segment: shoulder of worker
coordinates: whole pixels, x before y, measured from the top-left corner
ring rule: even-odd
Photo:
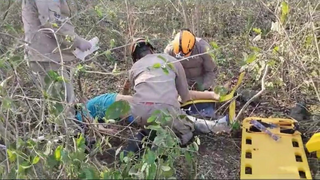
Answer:
[[[69,16],[71,15],[70,10],[68,4],[66,0],[30,0],[33,1],[36,3],[38,10],[46,12],[52,11],[60,15],[60,14],[65,16]]]
[[[197,37],[196,40],[196,45],[199,52],[199,53],[203,53],[209,50],[207,49],[210,49],[210,45],[207,41],[202,38]]]
[[[172,62],[176,61],[176,59],[168,54],[164,53],[153,53],[155,54],[150,54],[145,56],[138,61],[134,63],[130,70],[132,72],[139,72],[147,70],[147,69],[152,67],[154,64],[158,63],[162,65],[163,64],[167,62]]]

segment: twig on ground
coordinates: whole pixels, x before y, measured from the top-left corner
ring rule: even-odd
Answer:
[[[237,115],[234,120],[234,122],[238,121],[240,116],[249,105],[249,104],[263,93],[265,89],[265,78],[267,74],[268,70],[268,65],[266,65],[265,68],[264,73],[261,80],[261,90],[256,94],[249,100],[246,103],[241,109]]]

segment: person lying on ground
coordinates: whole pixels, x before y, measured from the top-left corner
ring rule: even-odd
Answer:
[[[179,33],[177,33],[174,39],[171,43],[166,46],[164,52],[179,60],[179,59],[186,58],[190,56],[195,56],[188,59],[189,60],[184,60],[180,61],[185,71],[188,84],[192,89],[200,90],[200,91],[213,89],[211,88],[216,85],[217,67],[210,54],[205,53],[210,49],[210,45],[203,39],[195,36],[189,29],[181,29]]]
[[[87,118],[90,120],[97,119],[100,124],[104,122],[105,113],[107,110],[114,102],[123,100],[128,102],[129,104],[133,102],[133,97],[128,95],[123,95],[115,93],[106,93],[97,96],[89,100],[86,104],[86,108],[82,112],[82,114],[79,110],[76,114],[76,119],[82,122],[86,121],[82,118]],[[195,128],[204,133],[208,133],[213,132],[215,133],[226,129],[228,124],[228,115],[218,120],[211,121],[200,119],[187,115],[188,118],[195,124]],[[149,136],[150,131],[145,129],[140,130],[135,136],[130,138],[127,146],[123,148],[125,156],[129,152],[137,152],[140,148],[142,144],[137,142],[131,139],[142,140],[145,136]],[[218,100],[220,96],[213,92],[205,91],[206,92],[194,91],[190,90],[189,92],[192,100],[207,100],[209,99]],[[134,117],[129,114],[125,114],[118,117],[121,119],[127,119],[129,123],[134,123]],[[100,126],[100,130],[102,130],[107,133],[114,134],[117,132],[111,128],[107,129]],[[151,140],[155,137],[154,137],[149,139]]]
[[[79,110],[76,114],[76,119],[79,121],[83,122],[83,121],[82,117],[87,118],[90,120],[97,119],[99,123],[100,122],[103,123],[104,121],[105,114],[107,110],[114,102],[121,101],[121,100],[126,101],[130,104],[133,100],[133,97],[128,95],[123,95],[115,93],[106,93],[97,96],[91,99],[86,103],[86,108],[82,110],[82,114]],[[205,92],[189,90],[190,95],[192,100],[206,100],[210,99],[217,100],[219,99],[219,95],[213,92],[209,91],[205,91]],[[133,117],[129,114],[125,114],[118,117],[121,119],[127,118],[130,123],[134,121]],[[195,120],[195,118],[190,116],[187,117],[189,117],[193,120]],[[201,118],[197,120],[201,121]],[[207,123],[210,124],[210,122]]]

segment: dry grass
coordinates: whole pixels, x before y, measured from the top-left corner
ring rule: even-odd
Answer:
[[[100,1],[96,0],[79,2],[74,0],[71,5],[73,14],[72,21],[76,25],[78,33],[89,39],[97,35],[101,42],[99,54],[83,64],[87,67],[87,73],[81,77],[82,95],[78,90],[78,85],[75,80],[78,97],[82,96],[90,98],[99,94],[109,92],[119,92],[131,63],[126,46],[133,37],[141,36],[149,37],[160,53],[172,37],[173,32],[180,28],[189,27],[199,36],[204,38],[210,42],[214,41],[220,48],[215,54],[219,69],[219,79],[221,84],[238,73],[243,65],[245,54],[256,53],[256,60],[248,66],[248,73],[241,88],[248,88],[259,90],[260,86],[261,71],[267,62],[270,66],[266,81],[266,89],[261,98],[261,104],[256,107],[250,107],[245,111],[244,116],[287,117],[290,109],[296,102],[305,101],[313,115],[309,120],[301,122],[304,135],[309,138],[312,133],[320,131],[320,70],[320,52],[319,48],[320,34],[320,2],[308,0],[295,0],[289,1],[289,12],[286,23],[282,25],[278,31],[271,31],[271,23],[281,19],[281,1],[252,0],[232,1],[196,1],[192,0],[182,1],[174,0],[154,1]],[[23,36],[19,1],[5,1],[0,3],[0,71],[0,77],[1,81],[12,75],[9,81],[4,94],[0,95],[2,109],[0,126],[1,136],[13,140],[18,138],[36,137],[43,128],[34,129],[37,124],[45,118],[40,116],[41,105],[35,99],[39,93],[34,87],[23,59],[10,59],[11,65],[6,60],[15,56],[22,57],[23,51],[23,44],[21,40]],[[200,147],[197,178],[239,178],[239,166],[240,154],[239,139],[204,136]],[[320,166],[313,156],[308,155],[313,174],[320,173]],[[13,111],[4,109],[5,97],[13,100]],[[117,76],[110,75],[114,67],[116,62],[118,70],[125,73]],[[261,32],[261,39],[257,40],[258,35],[252,28],[259,28]]]

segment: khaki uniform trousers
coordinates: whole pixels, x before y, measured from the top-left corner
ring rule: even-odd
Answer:
[[[169,126],[173,131],[180,139],[181,140],[181,144],[184,145],[190,141],[192,139],[194,130],[194,124],[193,122],[188,120],[188,118],[181,118],[181,115],[186,115],[184,111],[180,110],[181,109],[170,105],[157,103],[133,103],[131,106],[131,110],[132,114],[135,118],[135,122],[142,127],[149,124],[147,122],[149,116],[150,118],[155,110],[160,110],[165,113],[171,115],[171,119],[166,121],[166,124],[162,124],[165,126]],[[161,114],[156,116],[158,116],[158,118],[161,118]]]

